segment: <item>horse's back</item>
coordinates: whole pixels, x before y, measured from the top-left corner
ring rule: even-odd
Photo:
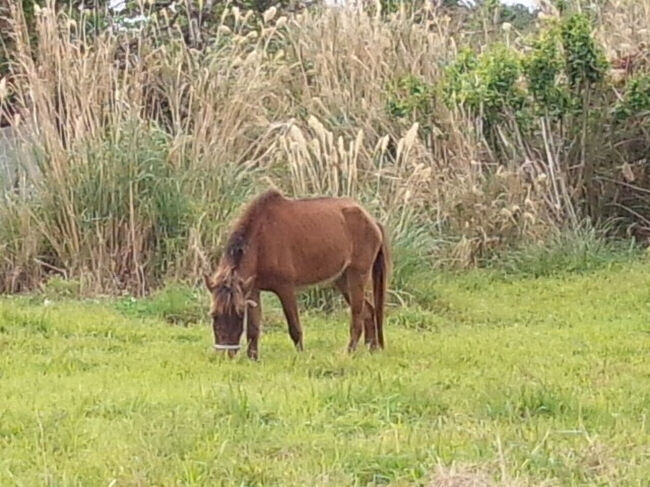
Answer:
[[[358,264],[360,250],[364,244],[363,239],[373,247],[379,245],[380,232],[373,219],[357,202],[350,198],[315,198],[294,200],[288,199],[276,200],[265,212],[263,230],[260,235],[264,261],[259,263],[269,271],[273,267],[286,274],[286,278],[294,281],[298,284],[310,284],[331,279],[343,272],[351,264]]]
[[[310,230],[311,236],[326,237],[349,241],[365,237],[370,238],[374,236],[381,237],[381,232],[374,219],[357,201],[348,197],[323,197],[319,198],[291,200],[285,200],[288,206],[287,221],[301,230]]]

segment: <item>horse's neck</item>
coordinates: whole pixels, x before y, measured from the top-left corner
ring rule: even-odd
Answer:
[[[245,280],[251,276],[256,274],[257,257],[256,248],[253,244],[246,249],[246,250],[240,262],[236,265],[232,265],[227,258],[223,258],[220,264],[220,268],[224,270],[228,269],[228,271],[237,274],[237,276]]]
[[[257,258],[256,248],[252,245],[245,253],[241,261],[237,267],[237,271],[240,277],[245,280],[252,276],[256,274]]]

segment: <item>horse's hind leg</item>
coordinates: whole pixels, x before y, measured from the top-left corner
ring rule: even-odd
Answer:
[[[290,336],[295,345],[297,350],[302,351],[303,349],[303,337],[302,328],[299,319],[296,296],[293,288],[286,287],[276,291],[276,293],[280,299],[288,326]]]
[[[352,313],[352,319],[350,349],[354,349],[357,344],[363,323],[365,285],[369,281],[377,253],[381,245],[382,237],[380,229],[366,211],[357,206],[350,206],[342,209],[352,246],[352,254],[350,260],[350,265],[346,273]],[[373,313],[373,324],[370,342],[376,341],[376,313]],[[370,307],[367,312],[372,312]]]
[[[364,303],[363,321],[364,325],[364,343],[369,346],[371,350],[378,348],[377,332],[374,311],[374,307],[366,297]],[[336,280],[334,284],[343,296],[347,304],[350,305],[350,301],[346,275],[344,275]]]
[[[378,341],[374,307],[366,297],[364,308],[364,324],[365,344],[368,345],[371,350],[374,350],[378,348]]]
[[[355,351],[363,329],[364,307],[364,302],[365,298],[364,294],[365,283],[370,276],[347,270],[347,284],[349,296],[351,312],[350,335],[350,341],[348,347],[349,352]]]

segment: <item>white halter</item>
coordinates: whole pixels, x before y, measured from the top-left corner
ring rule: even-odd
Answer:
[[[249,306],[254,306],[258,304],[251,300],[247,300],[244,310],[243,323],[243,333],[247,338],[248,332],[247,334],[248,326],[248,310]],[[213,345],[214,349],[219,350],[241,350],[241,346],[239,343],[235,345],[227,345],[215,344]]]

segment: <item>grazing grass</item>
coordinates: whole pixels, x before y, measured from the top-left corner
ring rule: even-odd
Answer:
[[[211,352],[211,334],[205,323],[184,327],[164,321],[151,304],[127,306],[123,300],[81,301],[40,296],[0,299],[0,485],[115,485],[519,485],[646,485],[650,474],[650,430],[647,419],[650,408],[650,261],[641,259],[581,273],[505,280],[486,270],[455,276],[439,275],[420,285],[430,299],[421,305],[389,311],[386,351],[373,355],[363,350],[352,356],[346,355],[347,315],[340,311],[330,315],[304,313],[306,352],[294,352],[273,298],[266,301],[266,331],[258,364],[242,358],[223,360]]]

